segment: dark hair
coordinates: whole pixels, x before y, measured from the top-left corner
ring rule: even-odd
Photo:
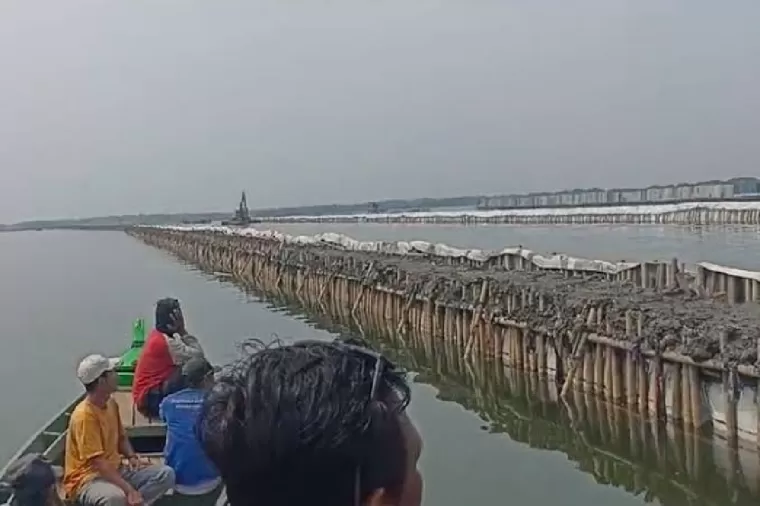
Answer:
[[[284,345],[276,343],[267,347],[258,341],[253,342],[254,351],[226,369],[206,397],[198,423],[198,436],[209,458],[219,470],[226,486],[228,500],[234,506],[353,506],[356,498],[357,470],[359,470],[360,496],[363,501],[374,489],[383,488],[392,495],[400,493],[406,475],[407,451],[399,417],[410,401],[410,391],[404,374],[386,359],[342,345],[366,346],[362,341],[336,341],[331,343],[311,341]],[[377,360],[382,364],[374,403],[369,400]]]
[[[182,375],[186,385],[192,388],[196,388],[202,385],[208,377],[213,376],[214,370],[213,366],[203,357],[193,357],[182,366]]]
[[[172,317],[177,311],[181,311],[180,303],[177,299],[171,298],[164,298],[156,302],[155,317],[155,328],[166,334],[173,334],[176,329],[174,329],[174,322]]]

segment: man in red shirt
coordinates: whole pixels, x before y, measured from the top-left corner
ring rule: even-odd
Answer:
[[[204,358],[204,353],[197,339],[186,332],[183,314],[179,302],[171,297],[157,301],[154,327],[148,337],[136,365],[132,393],[135,405],[142,414],[150,418],[158,418],[160,401],[166,396],[184,388],[181,371],[182,365],[190,359],[196,357]]]

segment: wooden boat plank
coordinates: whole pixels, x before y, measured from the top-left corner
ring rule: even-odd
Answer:
[[[135,409],[134,412],[134,426],[139,427],[139,426],[143,426],[152,425],[154,422],[140,413]]]
[[[64,455],[65,448],[66,432],[60,434],[45,451],[43,454],[46,458],[54,462],[60,460],[60,456]]]
[[[138,427],[161,424],[160,420],[147,418],[138,411],[135,406],[134,406],[130,390],[120,390],[113,394],[113,396],[119,406],[120,414],[125,428]]]
[[[131,393],[130,391],[121,390],[114,393],[113,397],[119,408],[120,415],[123,426],[127,429],[134,426],[134,410]]]

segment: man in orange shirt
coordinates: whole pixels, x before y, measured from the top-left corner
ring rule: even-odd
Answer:
[[[175,479],[173,470],[167,466],[154,466],[140,459],[131,446],[121,421],[118,405],[111,396],[117,389],[117,377],[114,369],[119,359],[108,359],[100,355],[90,355],[82,360],[78,369],[78,377],[85,387],[86,393],[85,399],[77,405],[70,418],[66,442],[64,473],[64,487],[67,500],[76,502],[83,506],[149,506],[174,487]],[[128,465],[122,465],[122,456],[128,460]]]

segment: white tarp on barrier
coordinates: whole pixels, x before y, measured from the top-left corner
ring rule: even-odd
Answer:
[[[439,211],[388,213],[360,213],[348,215],[322,215],[318,216],[298,215],[279,217],[266,217],[266,221],[272,222],[285,221],[315,221],[349,217],[354,219],[383,220],[390,218],[459,217],[470,216],[474,218],[485,218],[503,216],[558,216],[581,215],[658,215],[683,211],[700,210],[710,211],[725,210],[731,211],[760,210],[760,201],[725,201],[723,202],[687,202],[674,204],[583,207],[481,210]]]
[[[707,262],[699,262],[697,265],[710,271],[717,272],[731,276],[760,281],[760,272],[753,271],[723,266]]]
[[[638,262],[611,262],[578,258],[565,255],[544,256],[527,249],[510,247],[497,251],[474,249],[465,250],[438,243],[437,244],[424,241],[359,241],[344,235],[330,232],[309,236],[295,236],[271,230],[260,230],[250,227],[246,228],[206,225],[188,225],[186,226],[174,226],[152,227],[174,230],[197,231],[208,231],[232,235],[240,235],[280,241],[292,244],[328,244],[349,251],[357,251],[376,252],[397,255],[422,254],[448,258],[464,258],[477,262],[486,262],[493,259],[502,259],[506,256],[520,256],[542,269],[566,269],[613,274],[639,266]]]

